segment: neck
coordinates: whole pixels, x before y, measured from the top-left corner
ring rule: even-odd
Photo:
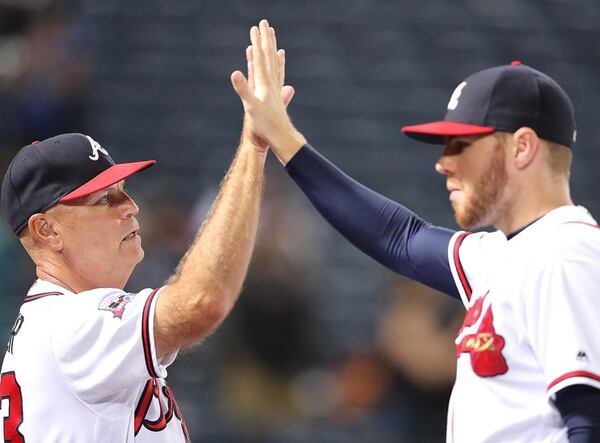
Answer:
[[[89,279],[83,272],[79,272],[74,268],[70,266],[59,257],[49,257],[46,255],[38,255],[34,261],[36,265],[36,274],[38,278],[48,281],[75,293],[77,293],[96,288],[99,286],[90,279],[96,276],[97,273],[89,276]]]
[[[38,278],[45,280],[60,286],[72,292],[77,293],[102,287],[124,289],[127,280],[133,269],[129,270],[128,274],[121,273],[116,278],[108,272],[102,272],[102,270],[97,270],[94,272],[88,272],[89,267],[83,266],[79,268],[70,267],[65,263],[61,261],[56,262],[52,261],[34,261],[36,264],[36,274]]]
[[[81,292],[95,288],[95,286],[90,282],[61,268],[61,267],[45,263],[45,264],[36,265],[36,273],[37,277],[44,280],[55,284],[75,293]]]
[[[514,201],[507,204],[505,210],[501,211],[504,215],[501,219],[494,223],[495,227],[500,230],[507,236],[520,229],[551,211],[559,207],[573,205],[570,195],[568,181],[563,183],[541,186],[536,186],[532,184],[526,184],[508,194],[516,196]]]
[[[62,287],[74,293],[80,292],[59,278],[37,268],[36,270],[36,274],[39,278],[44,280]]]

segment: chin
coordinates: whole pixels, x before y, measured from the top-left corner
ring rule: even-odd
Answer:
[[[466,229],[473,229],[469,219],[468,220],[466,212],[461,205],[455,204],[453,201],[452,208],[454,213],[454,217],[456,222],[461,228]]]
[[[463,218],[459,215],[455,213],[455,220],[458,225],[463,229],[468,230],[472,230],[477,228],[478,226],[475,224]]]
[[[138,264],[142,261],[145,256],[145,254],[144,250],[140,247],[138,253],[137,260],[135,264],[137,265]]]
[[[485,217],[481,214],[477,214],[472,208],[466,209],[462,207],[457,207],[453,205],[454,214],[456,223],[462,228],[468,230],[472,230],[486,226]]]

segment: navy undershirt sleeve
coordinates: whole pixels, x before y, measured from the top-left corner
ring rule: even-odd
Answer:
[[[568,430],[569,443],[595,443],[600,442],[600,390],[587,385],[573,385],[562,389],[556,393],[554,403],[559,411]]]
[[[459,295],[452,276],[448,259],[448,244],[454,232],[450,230],[431,225],[403,206],[365,187],[345,174],[307,144],[286,164],[286,170],[325,219],[346,238],[358,248],[393,271],[415,280],[458,299]]]

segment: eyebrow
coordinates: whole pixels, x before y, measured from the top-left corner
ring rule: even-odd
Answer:
[[[471,142],[466,140],[456,139],[451,139],[446,145],[446,147],[451,148],[462,148],[467,146],[471,144]]]
[[[121,180],[121,181],[108,186],[96,192],[110,191],[114,187],[116,186],[116,189],[120,191],[122,191],[125,187],[125,180]]]
[[[117,190],[119,191],[123,191],[124,190],[125,182],[126,181],[122,180],[121,181],[94,192],[94,193],[86,195],[81,197],[81,203],[84,204],[90,203],[97,195],[106,192],[110,192],[111,188],[112,188],[116,185]]]

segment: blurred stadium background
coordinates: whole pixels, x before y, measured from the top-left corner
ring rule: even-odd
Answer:
[[[159,166],[129,181],[128,188],[138,201],[146,260],[136,268],[128,290],[159,286],[171,274],[207,210],[237,146],[242,115],[241,106],[229,83],[229,73],[243,67],[249,27],[265,16],[277,27],[279,44],[287,50],[287,79],[298,91],[290,109],[295,122],[314,146],[361,182],[406,205],[433,223],[455,227],[442,178],[432,168],[440,150],[414,143],[400,134],[400,126],[442,117],[450,93],[470,72],[518,59],[553,76],[570,94],[577,112],[578,133],[572,179],[573,198],[600,218],[598,159],[600,84],[600,3],[596,0],[320,0],[243,1],[149,0],[141,3],[123,0],[0,0],[0,166],[3,175],[10,158],[21,145],[63,132],[87,132],[107,147],[116,161],[155,158]],[[453,337],[461,320],[461,306],[440,295],[402,280],[352,248],[319,218],[274,158],[270,158],[259,242],[249,277],[238,306],[220,330],[194,350],[184,352],[168,372],[194,442],[245,443],[345,442],[358,443],[414,443],[443,441],[446,406],[454,372]],[[3,222],[0,231],[0,276],[3,288],[0,300],[0,337],[7,337],[21,300],[33,280],[34,269]]]

